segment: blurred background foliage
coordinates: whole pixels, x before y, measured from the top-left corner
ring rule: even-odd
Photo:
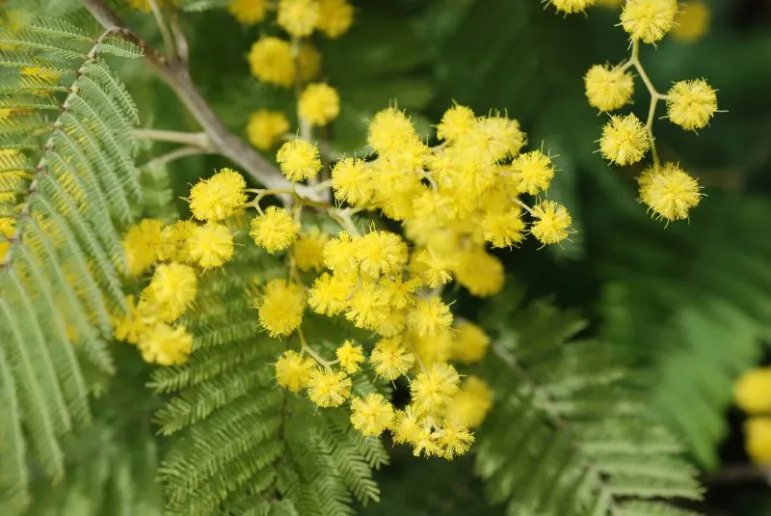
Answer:
[[[657,47],[645,46],[640,58],[660,91],[676,80],[703,76],[718,90],[721,113],[698,136],[661,121],[654,126],[662,160],[678,162],[704,185],[706,196],[687,222],[666,225],[651,219],[636,199],[635,168],[610,168],[595,151],[603,120],[584,100],[582,75],[593,63],[620,62],[629,52],[624,34],[617,26],[618,9],[596,7],[565,19],[536,0],[360,0],[357,4],[357,23],[342,39],[316,41],[322,60],[321,76],[340,91],[343,112],[323,136],[335,154],[363,154],[367,119],[391,103],[407,110],[428,139],[443,111],[454,101],[471,107],[479,114],[498,109],[521,121],[532,146],[551,150],[559,170],[549,195],[570,208],[578,233],[565,245],[540,252],[532,239],[515,252],[500,252],[514,281],[533,299],[550,297],[561,306],[577,310],[591,322],[584,332],[612,343],[638,365],[649,388],[651,409],[682,438],[694,463],[704,470],[709,492],[701,511],[708,514],[749,515],[771,514],[771,491],[759,479],[727,484],[721,471],[746,462],[739,413],[731,409],[733,380],[744,371],[766,360],[771,327],[771,241],[767,236],[771,210],[771,7],[765,0],[707,0],[712,16],[708,32],[696,42],[684,43],[668,35]],[[279,32],[276,26],[241,27],[216,0],[179,0],[185,12],[180,21],[191,43],[192,73],[203,94],[232,130],[242,136],[249,114],[259,108],[279,109],[294,118],[292,93],[259,83],[250,77],[245,54],[260,34]],[[153,486],[120,481],[128,477],[147,478],[154,467],[155,442],[132,414],[153,409],[133,400],[131,411],[107,410],[105,417],[122,419],[123,430],[95,430],[84,442],[108,450],[99,461],[90,461],[67,481],[80,485],[67,500],[43,498],[31,514],[57,514],[47,507],[69,508],[66,514],[86,514],[83,504],[102,504],[104,514],[154,514],[145,501],[158,498]],[[472,476],[471,458],[446,463],[413,459],[396,451],[391,465],[379,473],[384,502],[363,511],[369,515],[412,515],[499,514],[503,508],[482,508],[481,485]],[[195,157],[169,164],[168,170],[145,171],[143,182],[152,200],[146,213],[165,217],[173,200],[184,218],[189,184],[226,163],[215,157]],[[195,131],[199,128],[170,93],[137,62],[122,70],[148,127]],[[157,45],[161,40],[151,16],[131,11],[119,0],[112,1],[138,32]],[[80,16],[77,0],[39,0],[40,7],[58,15]],[[132,454],[109,433],[124,430],[133,437]],[[642,117],[648,105],[639,86],[635,112]],[[143,150],[147,156],[163,153],[162,143]],[[464,300],[463,310],[478,311],[481,307]],[[128,355],[123,363],[144,366]],[[137,485],[149,492],[139,495]]]

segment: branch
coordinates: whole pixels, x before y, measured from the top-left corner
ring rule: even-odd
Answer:
[[[177,143],[185,145],[197,147],[203,150],[213,150],[207,134],[205,133],[190,133],[174,131],[147,129],[138,129],[133,132],[135,139],[141,139],[173,143]]]
[[[82,0],[85,6],[99,23],[108,28],[117,27],[121,35],[139,46],[144,50],[146,62],[173,91],[198,122],[207,134],[212,145],[217,152],[237,164],[256,181],[271,189],[292,189],[293,185],[284,178],[281,173],[250,146],[227,129],[200,94],[191,79],[189,72],[181,59],[167,60],[129,29],[120,17],[102,0]],[[306,186],[295,185],[296,190],[304,196],[317,199],[318,193]]]

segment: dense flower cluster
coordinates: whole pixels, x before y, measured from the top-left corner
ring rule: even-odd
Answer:
[[[771,465],[771,367],[763,367],[746,372],[734,385],[734,396],[736,404],[750,416],[744,425],[747,453],[754,462],[763,465]]]

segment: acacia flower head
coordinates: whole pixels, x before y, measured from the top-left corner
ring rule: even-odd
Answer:
[[[681,169],[677,164],[667,163],[659,167],[652,167],[643,172],[638,180],[640,200],[650,208],[657,216],[670,221],[687,218],[690,210],[698,204],[702,195],[697,181]]]
[[[382,339],[377,342],[370,356],[370,360],[377,375],[388,380],[394,380],[400,376],[408,372],[415,362],[415,356],[406,349],[402,342],[401,338],[395,337]]]
[[[315,83],[307,86],[300,96],[298,102],[298,110],[299,116],[311,125],[322,126],[326,125],[337,117],[340,111],[340,99],[336,90],[325,83]]]
[[[152,300],[159,305],[159,310],[168,316],[163,318],[173,320],[181,316],[194,300],[197,290],[197,277],[195,269],[187,265],[177,263],[159,264],[147,289]]]
[[[668,112],[668,116],[671,121],[687,130],[696,130],[705,127],[718,109],[716,91],[703,79],[696,79],[676,82],[669,90],[666,96]]]
[[[317,278],[309,292],[309,297],[308,302],[310,306],[315,312],[329,316],[334,316],[344,311],[348,306],[348,300],[350,293],[354,288],[356,284],[356,278],[340,274],[334,274],[324,273]]]
[[[154,363],[165,366],[182,364],[186,362],[192,350],[192,337],[186,330],[184,326],[173,327],[165,323],[157,323],[142,334],[138,342],[138,346],[145,361],[149,363]]]
[[[677,0],[627,0],[623,8],[621,16],[621,24],[632,40],[641,40],[646,43],[654,43],[660,40],[672,29],[678,8]]]
[[[190,191],[190,208],[195,218],[202,221],[220,221],[236,213],[245,203],[247,198],[244,191],[246,183],[242,175],[232,169],[224,168],[210,178],[199,181]]]
[[[492,407],[493,397],[492,391],[488,384],[479,378],[474,376],[469,376],[462,383],[460,389],[447,404],[443,412],[445,420],[452,421],[462,426],[473,428],[480,426],[484,420],[487,414]]]
[[[311,373],[307,388],[309,397],[313,403],[322,408],[340,406],[350,397],[352,381],[344,372],[330,369],[318,369]]]
[[[163,222],[156,219],[143,219],[138,223],[131,226],[124,237],[123,244],[124,250],[126,254],[128,273],[136,276],[140,275],[157,260],[163,245],[162,233],[163,227]]]
[[[734,385],[734,398],[736,405],[744,411],[750,414],[771,413],[771,367],[760,367],[748,371],[738,379]]]
[[[771,417],[763,416],[761,417],[752,417],[747,420],[744,425],[744,429],[746,436],[746,446],[747,452],[753,462],[763,465],[767,465],[771,464]]]
[[[220,224],[208,223],[197,227],[190,237],[188,244],[191,258],[197,262],[202,268],[206,269],[220,267],[232,257],[234,249],[233,236],[227,226]]]
[[[371,182],[372,178],[370,171],[365,162],[360,159],[347,157],[337,162],[332,171],[332,187],[335,191],[335,195],[339,200],[347,202],[352,205],[357,206],[365,204],[369,201],[372,195],[373,186]]]
[[[533,223],[530,230],[531,234],[544,244],[552,244],[560,242],[568,237],[572,219],[566,208],[562,205],[553,201],[543,201],[531,209],[533,216],[536,220]]]
[[[278,4],[277,20],[278,24],[292,36],[299,38],[307,37],[313,32],[316,27],[319,20],[319,6],[317,0],[280,0]]]
[[[490,337],[478,326],[468,321],[464,320],[458,323],[455,328],[455,336],[452,347],[452,358],[460,362],[469,364],[480,361],[484,356],[490,343]]]
[[[346,0],[318,0],[319,19],[316,27],[328,37],[334,39],[340,37],[348,31],[353,22],[354,16],[354,10],[351,4]]]
[[[554,6],[557,11],[562,12],[566,14],[570,14],[585,11],[586,8],[594,4],[596,0],[550,0],[550,3]]]
[[[249,25],[254,25],[264,20],[267,14],[268,6],[268,0],[230,0],[228,4],[228,11],[235,17],[238,22]]]
[[[680,2],[680,8],[675,19],[675,23],[671,31],[673,37],[678,40],[685,43],[692,43],[699,40],[708,31],[712,14],[708,4],[700,0],[692,0],[694,1]]]
[[[436,296],[432,296],[417,301],[415,305],[409,312],[407,316],[408,325],[412,331],[419,336],[424,337],[432,337],[445,332],[449,329],[452,323],[453,317],[448,305],[442,302],[440,298]]]
[[[250,117],[246,128],[247,138],[252,145],[261,150],[266,151],[270,149],[280,141],[282,136],[289,130],[290,126],[289,122],[283,112],[260,109],[253,113]]]
[[[365,436],[378,436],[390,426],[394,417],[394,408],[381,394],[373,393],[364,398],[353,398],[351,405],[352,412],[351,417],[351,422],[354,428],[358,430]]]
[[[455,142],[461,138],[474,128],[476,122],[476,118],[473,111],[468,107],[456,104],[445,112],[437,128],[437,138],[450,142]]]
[[[271,337],[288,336],[301,325],[306,301],[304,289],[299,285],[275,278],[267,284],[261,298],[257,300],[259,320],[262,327],[266,329]]]
[[[296,182],[315,177],[319,172],[322,166],[319,156],[318,148],[313,144],[301,139],[293,139],[283,144],[277,153],[276,158],[284,175],[291,181]]]
[[[455,369],[451,365],[443,363],[435,363],[431,368],[426,371],[419,373],[412,382],[410,388],[412,396],[412,403],[427,413],[432,413],[441,409],[445,406],[458,391],[460,381],[460,377]]]
[[[323,267],[323,251],[325,246],[329,239],[329,234],[322,232],[318,227],[314,227],[299,236],[292,246],[292,256],[299,270],[303,271],[314,270],[321,270]]]
[[[357,373],[360,369],[360,365],[365,359],[362,348],[361,346],[354,344],[351,340],[346,340],[336,351],[336,355],[341,367],[350,374]]]
[[[630,102],[634,88],[634,80],[632,74],[617,67],[613,67],[606,65],[593,65],[584,77],[586,95],[590,105],[604,112],[616,110]]]
[[[271,254],[289,248],[296,239],[300,228],[300,226],[285,209],[274,206],[269,206],[264,213],[252,219],[251,224],[250,235],[256,244],[264,248]]]
[[[278,384],[292,392],[298,392],[307,387],[310,377],[316,366],[315,361],[308,357],[304,357],[295,351],[287,349],[275,363],[275,373]]]
[[[511,164],[512,177],[518,192],[533,195],[537,194],[548,189],[554,174],[554,167],[551,158],[539,150],[536,150],[521,154],[514,159]]]
[[[252,75],[262,82],[288,87],[294,83],[296,72],[291,46],[288,42],[278,38],[265,35],[252,45],[248,58]]]
[[[484,239],[492,244],[493,247],[501,248],[510,247],[523,241],[525,236],[524,232],[525,228],[525,222],[520,218],[521,210],[518,206],[514,206],[504,211],[497,211],[489,213],[485,216],[481,223],[484,234]]]
[[[611,116],[609,122],[604,126],[600,140],[600,150],[604,158],[616,164],[624,166],[636,163],[644,157],[650,147],[650,140],[645,128],[635,114],[631,113],[625,116]]]

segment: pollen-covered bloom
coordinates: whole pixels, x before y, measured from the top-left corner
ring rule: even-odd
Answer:
[[[451,421],[446,421],[431,435],[440,449],[440,455],[447,460],[451,460],[455,457],[466,453],[470,448],[474,440],[473,434],[465,427]]]
[[[357,206],[366,204],[371,198],[373,191],[372,177],[369,169],[364,161],[360,159],[347,157],[337,162],[332,171],[332,187],[337,198],[352,205]]]
[[[688,218],[689,211],[698,204],[702,195],[697,181],[681,169],[676,163],[666,163],[658,168],[652,167],[643,172],[639,178],[639,190],[640,200],[650,208],[657,216],[670,221]]]
[[[533,223],[530,230],[531,234],[544,244],[552,244],[560,242],[568,237],[572,219],[566,208],[562,205],[553,201],[543,201],[531,209],[533,216],[536,220]]]
[[[634,88],[634,80],[632,74],[617,67],[613,67],[606,65],[594,65],[589,70],[584,78],[586,95],[590,105],[604,112],[616,110],[630,102]]]
[[[483,248],[465,250],[459,254],[454,271],[457,282],[466,288],[474,295],[480,297],[488,297],[499,293],[503,287],[505,278],[503,265],[496,257],[488,253]]]
[[[299,236],[292,246],[292,256],[298,269],[302,271],[315,270],[321,270],[323,267],[323,251],[325,246],[329,239],[329,235],[320,231],[318,227],[314,227]]]
[[[694,79],[696,80],[680,81],[674,84],[667,93],[667,99],[668,116],[671,121],[687,130],[695,130],[705,127],[718,109],[716,91],[703,79]]]
[[[341,367],[350,374],[356,373],[360,369],[360,365],[365,359],[361,346],[354,344],[352,341],[348,340],[336,350],[336,355]]]
[[[557,11],[569,14],[583,11],[588,7],[594,4],[596,0],[551,0],[551,3]]]
[[[191,259],[189,249],[188,241],[197,227],[194,222],[187,220],[179,220],[170,225],[164,227],[161,233],[161,249],[160,247],[158,258],[163,261],[189,262]]]
[[[138,223],[130,227],[124,238],[123,244],[126,255],[128,269],[128,273],[136,276],[140,275],[158,259],[160,251],[162,247],[162,239],[161,235],[163,227],[163,222],[156,219],[143,219]]]
[[[478,326],[468,321],[463,320],[456,325],[455,332],[455,338],[452,347],[452,358],[460,362],[469,364],[477,362],[483,358],[490,343],[490,337]]]
[[[771,367],[762,367],[748,371],[738,379],[734,386],[734,399],[737,406],[749,414],[760,414],[762,413],[771,414]]]
[[[386,338],[377,342],[370,356],[370,360],[377,375],[389,380],[394,380],[400,376],[408,372],[415,362],[415,356],[404,347],[400,338]]]
[[[142,334],[138,343],[143,359],[147,362],[167,366],[185,363],[192,349],[192,337],[186,330],[184,326],[173,327],[164,323],[157,323]]]
[[[440,334],[448,330],[452,323],[453,317],[448,305],[442,302],[440,298],[436,296],[432,296],[425,299],[418,300],[415,305],[409,312],[407,316],[407,320],[410,328],[417,335],[423,337],[432,337]]]
[[[264,36],[252,45],[248,58],[252,75],[262,82],[288,87],[294,83],[296,72],[291,46],[288,42],[275,37]]]
[[[455,142],[467,134],[475,127],[476,119],[474,112],[468,107],[459,105],[455,105],[445,112],[437,128],[437,138],[450,142]]]
[[[493,399],[493,394],[488,384],[475,376],[470,376],[465,379],[456,395],[451,399],[445,407],[443,414],[446,420],[454,422],[462,426],[473,428],[480,426],[484,420],[487,414],[492,407]]]
[[[312,125],[321,126],[326,125],[337,117],[340,111],[340,99],[336,90],[325,83],[315,83],[307,86],[300,96],[298,102],[298,112],[300,117]]]
[[[705,2],[698,0],[693,1],[680,2],[680,8],[675,19],[675,23],[671,31],[673,37],[681,42],[690,43],[697,41],[708,31],[711,18],[711,12],[709,6]]]
[[[313,144],[300,139],[294,139],[283,144],[277,153],[276,158],[284,175],[291,181],[296,182],[315,177],[321,169],[322,165],[319,156],[318,148]]]
[[[281,139],[282,135],[286,133],[290,127],[289,122],[284,114],[278,111],[271,111],[262,109],[256,111],[250,116],[246,130],[247,138],[252,145],[261,150],[266,151],[275,146]]]
[[[394,274],[402,270],[408,259],[408,249],[406,245],[398,234],[385,231],[373,231],[354,241],[357,256],[361,272],[374,277],[384,274],[385,275]]]
[[[302,389],[307,387],[310,377],[316,366],[315,361],[308,357],[304,357],[295,351],[287,349],[275,363],[275,373],[278,384],[292,392],[298,392]]]
[[[116,339],[128,342],[132,344],[137,344],[144,334],[155,325],[158,319],[156,311],[152,305],[142,300],[135,302],[134,296],[127,296],[126,301],[128,308],[127,313],[123,316],[119,317],[114,320],[114,325],[113,334]]]
[[[429,413],[442,409],[458,391],[459,388],[460,378],[456,370],[450,364],[436,363],[427,371],[419,373],[412,382],[410,387],[413,401],[416,406]]]
[[[650,147],[650,141],[645,128],[642,123],[634,114],[632,113],[625,116],[611,116],[610,121],[604,126],[600,140],[600,150],[604,158],[616,164],[624,166],[636,163],[644,157]]]
[[[315,312],[329,316],[333,316],[342,312],[347,308],[349,295],[356,285],[356,278],[345,275],[323,273],[322,275],[317,278],[309,292],[309,304]]]
[[[247,199],[245,192],[246,183],[242,175],[232,169],[224,168],[212,177],[199,181],[190,191],[190,208],[195,218],[202,221],[220,221],[236,213],[243,205]]]
[[[548,189],[554,174],[554,167],[551,158],[539,150],[533,151],[521,154],[514,159],[511,164],[511,169],[513,174],[512,178],[516,186],[518,192],[533,195],[537,194]]]
[[[318,406],[323,408],[341,406],[350,396],[352,383],[350,378],[346,376],[344,372],[331,369],[318,369],[312,373],[308,383],[308,393],[310,400]]]
[[[189,250],[191,258],[197,262],[199,266],[205,269],[220,267],[232,257],[234,250],[233,236],[229,229],[225,225],[212,223],[209,223],[196,228],[189,240]]]
[[[407,116],[403,112],[391,107],[376,113],[369,125],[368,130],[368,144],[379,153],[387,153],[398,148],[402,145],[417,138],[417,134],[414,127]]]
[[[771,417],[751,417],[745,422],[744,427],[746,438],[746,449],[749,456],[755,464],[767,465],[771,465]]]
[[[295,222],[292,217],[285,209],[273,206],[267,208],[263,214],[256,217],[251,221],[250,235],[256,244],[264,248],[271,254],[289,248],[296,239],[300,228],[299,223]]]
[[[194,300],[197,290],[197,277],[195,269],[187,265],[176,263],[160,264],[156,269],[152,279],[147,289],[151,299],[156,303],[159,314],[164,320],[175,320],[184,313]]]
[[[520,217],[521,210],[518,206],[513,206],[507,210],[499,212],[488,213],[482,221],[482,227],[485,240],[491,243],[493,247],[501,248],[510,247],[515,244],[521,243],[524,239],[525,224]]]
[[[280,0],[278,4],[277,21],[279,25],[283,28],[291,35],[298,38],[309,36],[316,27],[319,20],[319,5],[317,0]]]
[[[319,17],[317,28],[329,38],[338,38],[348,31],[353,22],[354,14],[354,10],[347,0],[318,0]]]
[[[241,23],[251,25],[258,23],[264,20],[267,14],[268,6],[268,0],[230,0],[228,4],[228,11]]]
[[[632,40],[641,40],[646,43],[654,43],[660,40],[672,29],[678,8],[677,0],[627,0],[623,8],[621,16],[621,24]]]
[[[352,412],[351,417],[351,422],[354,428],[358,430],[365,436],[378,436],[390,426],[395,415],[393,407],[381,394],[373,393],[362,399],[358,397],[353,399],[351,405]]]
[[[262,327],[266,329],[271,337],[288,336],[301,325],[306,301],[306,297],[302,286],[275,278],[266,285],[263,296],[257,301],[259,320]]]

